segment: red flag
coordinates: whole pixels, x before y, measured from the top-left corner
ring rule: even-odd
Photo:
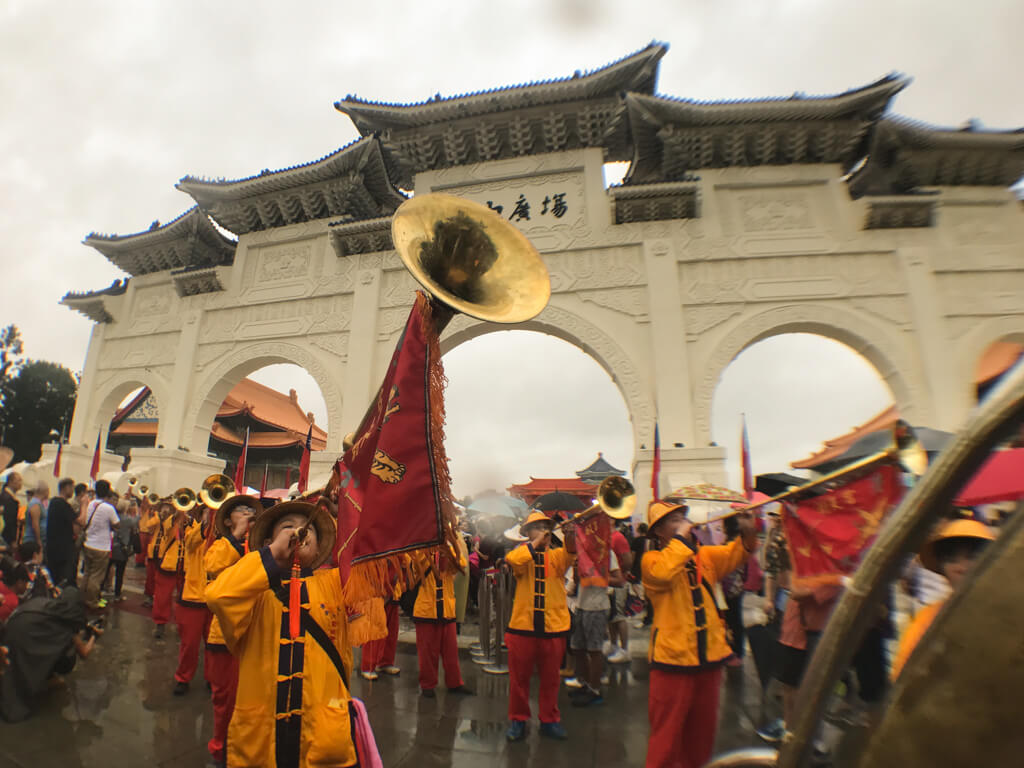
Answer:
[[[63,436],[62,434],[61,441],[58,446],[58,451],[56,455],[55,460],[53,472],[53,476],[56,478],[60,478],[61,465],[63,442]]]
[[[743,478],[743,490],[744,494],[748,500],[752,500],[754,492],[754,484],[751,465],[749,441],[746,424],[745,413],[742,417],[741,448],[741,454]]]
[[[658,425],[656,421],[654,432],[654,454],[652,466],[652,471],[651,484],[653,500],[656,501],[660,500],[659,485],[660,487],[660,470],[661,466],[660,445],[660,439]]]
[[[899,466],[887,463],[879,466],[868,474],[821,495],[796,502],[783,504],[782,519],[796,577],[805,579],[838,574],[850,574],[855,570],[864,552],[873,542],[886,517],[900,501],[904,491]]]
[[[94,481],[96,480],[99,473],[100,463],[100,442],[102,434],[102,428],[98,434],[90,471],[90,478]]]
[[[260,495],[259,493],[261,499],[266,497],[267,484],[268,474],[268,466],[269,465],[265,464],[265,469],[262,478],[260,489]]]
[[[297,486],[299,494],[306,493],[309,477],[311,446],[312,424],[310,424],[300,463],[298,483]]]
[[[376,397],[355,433],[354,444],[335,465],[338,494],[338,563],[349,600],[353,601],[373,596],[399,563],[385,559],[404,551],[439,547],[446,541],[454,551],[454,508],[451,497],[447,456],[444,449],[444,376],[432,302],[419,292]],[[351,564],[363,564],[358,580],[354,569],[349,573]]]
[[[244,493],[245,484],[244,480],[246,467],[247,455],[249,436],[249,428],[247,427],[240,457],[236,467],[234,478],[234,484],[238,493]]]
[[[607,587],[609,582],[610,562],[610,545],[612,532],[610,518],[602,513],[597,513],[576,527],[577,566],[580,574],[580,584],[584,586]]]

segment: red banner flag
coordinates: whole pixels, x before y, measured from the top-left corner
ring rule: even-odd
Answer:
[[[297,489],[300,494],[305,493],[308,486],[310,466],[311,444],[312,424],[310,424],[305,443],[302,456],[300,461],[299,476],[297,484]]]
[[[102,435],[102,428],[98,434],[90,471],[90,478],[94,481],[96,480],[99,473],[100,463],[100,443]]]
[[[783,505],[782,520],[795,574],[800,579],[810,579],[826,575],[848,575],[856,569],[864,552],[873,542],[885,518],[899,502],[904,492],[900,469],[896,464],[881,465],[866,475],[822,495]]]
[[[249,436],[249,428],[247,427],[242,449],[238,463],[237,463],[233,482],[238,493],[244,493],[245,484],[244,479],[246,467],[247,455]]]
[[[754,490],[755,492],[751,464],[749,438],[744,414],[742,418],[741,445],[741,457],[743,477],[743,491],[748,501],[753,499]]]
[[[53,471],[53,475],[56,479],[60,477],[61,465],[63,442],[63,436],[62,434],[61,441],[58,446],[58,450],[55,459],[54,467]]]
[[[576,526],[577,566],[579,570],[581,586],[607,587],[609,583],[610,563],[611,522],[608,516],[599,512],[584,522]]]
[[[397,560],[389,563],[388,557],[406,551],[439,547],[446,541],[451,551],[455,551],[454,505],[451,498],[448,462],[444,447],[444,376],[433,305],[428,297],[419,292],[376,397],[356,431],[353,444],[335,466],[338,489],[338,562],[349,601],[372,597],[391,580]],[[353,563],[363,567],[349,571]]]
[[[259,495],[261,499],[266,497],[267,484],[268,476],[268,466],[266,463],[264,471],[262,478]]]
[[[651,484],[653,500],[660,501],[660,491],[659,493],[661,460],[660,451],[660,436],[657,421],[654,430],[654,438],[652,470]]]

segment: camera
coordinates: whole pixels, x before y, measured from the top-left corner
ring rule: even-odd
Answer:
[[[87,640],[99,634],[98,630],[102,631],[104,627],[104,619],[100,617],[88,622],[83,632],[84,638]]]

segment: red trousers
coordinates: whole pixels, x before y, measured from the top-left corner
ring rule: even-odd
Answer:
[[[463,683],[459,666],[456,630],[455,621],[441,623],[423,622],[415,622],[416,639],[419,667],[419,683],[421,690],[433,690],[438,685],[438,668],[439,658],[443,662],[446,686],[450,688],[460,687]]]
[[[649,712],[650,734],[645,768],[699,768],[711,759],[716,734],[721,673],[721,667],[694,673],[676,673],[652,668],[649,674]]]
[[[141,565],[146,564],[148,548],[152,535],[148,533],[139,533],[139,535],[141,546],[140,551],[135,554],[135,561],[136,565]]]
[[[362,671],[371,671],[384,666],[393,666],[395,659],[399,626],[399,604],[389,602],[385,606],[388,633],[386,637],[366,643],[363,647],[361,667]]]
[[[180,590],[179,577],[173,573],[168,573],[156,567],[154,574],[154,602],[151,614],[154,621],[158,626],[166,624],[171,617],[173,599],[176,588]]]
[[[565,637],[532,637],[506,632],[505,641],[508,651],[508,659],[510,694],[509,699],[509,721],[528,721],[531,715],[529,701],[531,680],[535,667],[539,674],[539,720],[543,723],[552,723],[561,721],[557,703],[560,680],[559,672],[565,648]]]
[[[156,572],[158,568],[157,562],[155,558],[148,558],[146,561],[146,577],[144,590],[144,594],[150,598],[154,597],[155,591],[155,586]]]
[[[208,750],[215,760],[223,763],[226,759],[225,750],[228,728],[234,708],[239,676],[239,662],[225,647],[207,647],[205,652],[205,675],[211,686],[211,699],[213,707],[213,732],[208,744]]]
[[[212,615],[209,609],[204,605],[194,605],[179,602],[176,608],[176,619],[180,641],[178,666],[174,676],[176,682],[190,682],[194,676],[198,665],[199,651],[203,641],[207,635]]]

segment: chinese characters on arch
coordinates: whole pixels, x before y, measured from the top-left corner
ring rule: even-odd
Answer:
[[[527,197],[526,193],[520,193],[517,199],[508,204],[493,200],[487,200],[486,205],[500,215],[505,216],[510,222],[530,221],[539,219],[540,217],[560,219],[569,211],[566,192],[537,192]]]

